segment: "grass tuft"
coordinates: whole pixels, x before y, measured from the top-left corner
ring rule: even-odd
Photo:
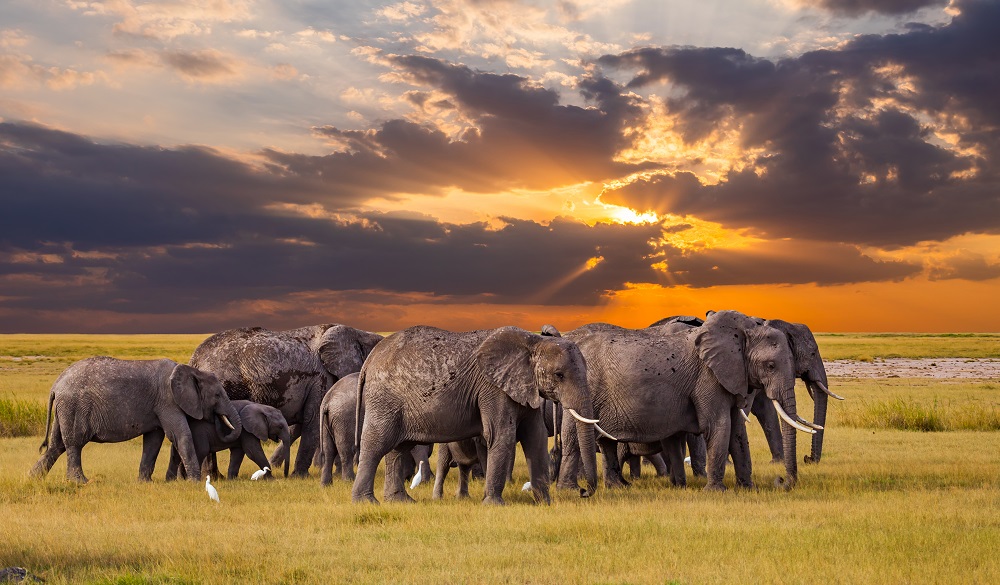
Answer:
[[[839,421],[841,425],[858,428],[889,429],[928,432],[957,431],[993,431],[1000,430],[1000,410],[994,406],[987,406],[977,403],[966,403],[958,405],[945,404],[936,399],[929,405],[920,403],[910,398],[897,397],[889,400],[873,401],[862,400],[860,408],[845,413]]]
[[[29,436],[40,436],[44,434],[45,426],[46,406],[32,400],[8,399],[0,399],[0,437],[7,438]]]

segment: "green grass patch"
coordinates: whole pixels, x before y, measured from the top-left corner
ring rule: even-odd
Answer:
[[[905,333],[815,333],[823,358],[827,360],[840,359],[852,359],[864,361],[871,361],[876,358],[937,358],[954,357],[977,358],[1000,358],[1000,333],[937,334]]]
[[[45,427],[46,406],[33,400],[6,399],[0,398],[0,437],[15,437],[43,435]]]
[[[1000,431],[1000,408],[978,404],[948,404],[935,400],[929,404],[923,404],[912,399],[896,398],[883,401],[862,401],[861,407],[840,418],[841,424],[853,427],[934,432],[964,430],[979,431]]]

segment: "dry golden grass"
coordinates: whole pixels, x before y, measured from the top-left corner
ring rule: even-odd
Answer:
[[[771,487],[782,468],[770,464],[760,429],[750,426],[757,491],[702,493],[703,480],[694,480],[688,489],[670,489],[662,478],[645,476],[626,491],[603,490],[587,501],[560,491],[550,506],[536,506],[517,489],[528,477],[521,459],[504,509],[481,506],[482,483],[472,484],[473,501],[454,500],[455,474],[449,475],[444,501],[430,500],[431,485],[415,488],[416,505],[355,506],[349,503],[350,485],[338,479],[327,489],[316,478],[259,483],[245,480],[254,466],[247,461],[240,481],[216,481],[223,503],[210,503],[201,483],[164,483],[166,449],[162,452],[152,484],[136,482],[140,442],[86,446],[83,465],[92,482],[83,487],[65,483],[65,456],[43,481],[29,480],[25,475],[37,458],[41,436],[0,439],[0,566],[25,566],[51,583],[693,583],[806,583],[1000,582],[1000,432],[957,431],[928,433],[845,426],[868,404],[906,400],[922,405],[997,404],[997,386],[994,382],[923,380],[837,380],[831,385],[850,400],[831,403],[824,456],[820,465],[800,465],[800,486],[788,493]],[[0,397],[44,401],[49,385],[68,360],[49,372],[50,363],[38,359],[33,365],[0,365]],[[802,436],[799,456],[807,452],[808,440]]]

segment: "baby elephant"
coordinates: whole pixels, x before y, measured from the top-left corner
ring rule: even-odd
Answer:
[[[271,440],[279,442],[278,450],[284,453],[284,476],[288,476],[290,459],[289,455],[290,439],[289,427],[279,409],[270,406],[244,400],[235,400],[231,402],[237,410],[243,424],[243,431],[237,438],[227,439],[224,427],[202,420],[189,420],[197,458],[201,462],[203,474],[207,472],[205,465],[209,455],[226,449],[230,450],[230,462],[227,478],[237,479],[245,454],[262,469],[269,465],[268,460],[261,446],[261,441]],[[166,480],[171,481],[177,478],[180,457],[176,449],[172,447]],[[264,478],[273,479],[269,469]],[[181,469],[182,478],[185,472]]]
[[[109,357],[95,357],[76,362],[68,367],[55,381],[50,392],[46,422],[46,437],[39,449],[45,451],[29,473],[34,477],[45,476],[61,454],[67,452],[67,479],[83,483],[88,481],[82,470],[81,450],[89,442],[105,443],[127,441],[139,436],[144,438],[138,479],[149,481],[165,435],[177,447],[191,480],[200,480],[201,476],[188,420],[219,421],[229,430],[225,431],[227,440],[235,440],[242,430],[240,416],[215,375],[169,360],[122,360]]]
[[[347,481],[353,481],[355,477],[354,466],[356,462],[356,438],[357,421],[365,419],[363,409],[360,418],[356,416],[357,405],[358,373],[353,373],[338,380],[326,393],[320,406],[320,442],[318,452],[320,459],[321,474],[320,479],[322,485],[331,485],[334,474],[339,474]],[[432,449],[431,445],[417,445],[402,459],[403,477],[409,480],[418,470],[421,462],[424,470],[420,477],[427,478],[430,474],[429,457]]]
[[[469,492],[468,487],[470,475],[474,465],[479,464],[485,475],[487,458],[487,447],[484,439],[480,436],[470,439],[442,444],[438,445],[437,471],[433,491],[433,499],[439,499],[443,498],[443,484],[451,466],[456,463],[459,470],[459,486],[456,494],[457,498],[469,498]]]

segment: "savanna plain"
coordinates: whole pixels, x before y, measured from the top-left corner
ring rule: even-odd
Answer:
[[[337,477],[331,487],[321,487],[315,467],[309,480],[248,481],[256,466],[245,460],[240,480],[216,482],[222,503],[210,502],[201,483],[163,481],[168,453],[165,443],[151,484],[136,481],[142,443],[90,444],[83,451],[83,466],[92,482],[82,487],[65,482],[65,455],[44,480],[29,480],[26,474],[38,457],[49,388],[59,373],[73,361],[98,354],[135,359],[167,357],[184,363],[205,335],[0,335],[0,567],[21,566],[51,583],[793,583],[817,582],[866,583],[1000,583],[1000,378],[831,377],[831,389],[848,400],[830,403],[822,462],[800,466],[798,487],[788,493],[773,486],[783,467],[771,464],[762,432],[755,422],[749,426],[756,490],[703,493],[704,479],[694,478],[685,489],[674,488],[647,468],[628,490],[600,491],[589,500],[554,490],[552,506],[535,506],[519,489],[528,474],[520,458],[503,508],[481,506],[482,482],[472,482],[472,500],[455,500],[456,472],[449,475],[443,500],[431,501],[431,483],[411,490],[418,504],[351,505],[350,485]],[[885,358],[937,359],[1000,360],[1000,334],[821,334],[817,336],[824,359],[876,363]],[[797,389],[801,413],[811,412],[811,401],[802,385]],[[809,439],[799,434],[799,459],[808,452]]]

